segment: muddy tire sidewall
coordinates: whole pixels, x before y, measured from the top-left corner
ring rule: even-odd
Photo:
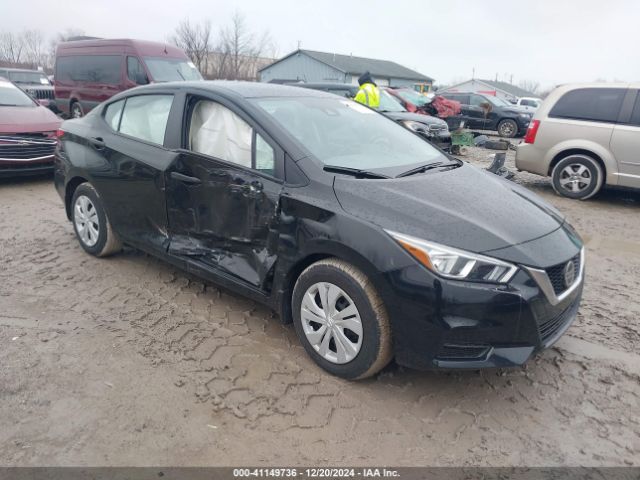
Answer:
[[[559,195],[574,199],[585,200],[591,198],[599,192],[602,186],[604,179],[603,171],[601,166],[594,158],[582,154],[580,155],[571,155],[564,158],[557,163],[554,167],[551,174],[553,188]],[[573,192],[563,187],[560,182],[561,172],[568,166],[573,164],[582,165],[589,169],[590,174],[594,180],[588,188],[578,192]]]
[[[88,183],[84,183],[76,188],[72,200],[72,222],[75,234],[82,248],[88,253],[95,256],[102,257],[112,254],[121,249],[122,245],[120,241],[113,231],[110,224],[100,198],[93,186]],[[98,240],[94,245],[90,246],[85,243],[81,238],[76,225],[75,209],[76,201],[81,196],[85,196],[90,199],[96,211],[98,218]]]
[[[389,320],[382,301],[365,274],[350,264],[336,259],[327,259],[313,264],[304,271],[297,280],[292,297],[292,308],[295,329],[302,344],[309,355],[320,367],[332,374],[345,379],[360,379],[372,376],[389,363],[392,355],[391,334]],[[332,363],[321,356],[308,341],[302,327],[301,310],[302,299],[309,286],[319,282],[330,282],[344,290],[353,300],[360,314],[363,329],[361,349],[353,360],[344,364]]]

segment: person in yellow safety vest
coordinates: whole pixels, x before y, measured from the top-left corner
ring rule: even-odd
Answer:
[[[367,71],[358,78],[360,88],[355,97],[354,98],[355,101],[370,107],[373,108],[378,108],[380,104],[380,91],[369,72]]]

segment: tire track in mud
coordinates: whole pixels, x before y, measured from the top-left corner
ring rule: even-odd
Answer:
[[[417,461],[435,465],[582,464],[617,465],[640,462],[640,376],[624,366],[564,351],[561,344],[534,359],[524,369],[441,373],[408,371],[392,365],[374,379],[351,384],[322,373],[305,354],[291,327],[281,325],[279,319],[263,307],[211,285],[132,249],[109,259],[91,258],[81,250],[49,184],[36,182],[24,191],[18,186],[0,186],[0,198],[23,206],[19,209],[2,208],[0,218],[0,300],[19,297],[46,309],[66,310],[85,321],[82,328],[125,341],[151,365],[170,364],[175,372],[173,386],[191,391],[194,403],[207,404],[216,423],[225,427],[224,449],[256,453],[256,457],[294,461],[413,464]],[[624,351],[638,351],[638,301],[629,292],[638,291],[640,280],[639,260],[610,255],[598,257],[590,250],[588,281],[579,318],[568,333],[585,341]],[[578,202],[571,213],[587,212],[587,204]],[[35,208],[46,200],[45,208]]]

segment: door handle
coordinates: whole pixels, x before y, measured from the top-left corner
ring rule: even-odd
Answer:
[[[178,172],[171,172],[170,176],[174,179],[183,182],[183,183],[194,184],[194,185],[202,183],[200,179],[196,177],[190,176],[185,175]]]
[[[94,137],[89,139],[94,148],[98,149],[96,150],[100,150],[105,147],[105,143],[102,137]]]

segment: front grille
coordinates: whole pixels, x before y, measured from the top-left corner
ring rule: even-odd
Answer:
[[[17,171],[28,170],[49,169],[53,168],[53,164],[50,160],[49,162],[32,162],[21,164],[0,164],[0,173],[4,171]]]
[[[577,313],[579,305],[579,297],[561,313],[555,317],[553,317],[538,324],[538,328],[541,340],[544,346],[546,346],[552,342],[556,338],[558,333],[563,330],[565,326],[573,320]]]
[[[44,138],[41,136],[13,136],[9,137],[0,137],[0,160],[31,160],[42,159],[53,156],[56,144],[55,140]]]
[[[480,359],[484,358],[491,347],[482,345],[460,345],[444,344],[440,349],[436,357],[439,359],[454,360],[467,360]]]
[[[37,88],[27,88],[26,91],[33,97],[37,99],[41,99],[54,100],[54,90],[50,88],[45,89]]]
[[[565,283],[565,277],[564,272],[567,262],[553,266],[546,269],[547,276],[553,287],[555,294],[558,295],[565,291],[568,287]],[[580,253],[570,260],[573,262],[575,270],[575,278],[577,278],[580,271]]]

